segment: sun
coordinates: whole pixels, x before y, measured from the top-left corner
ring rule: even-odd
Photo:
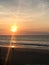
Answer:
[[[11,32],[17,32],[17,26],[16,25],[12,25],[11,28]]]
[[[11,46],[13,48],[16,46]]]

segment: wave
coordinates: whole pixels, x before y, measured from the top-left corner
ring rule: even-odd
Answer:
[[[49,47],[49,42],[39,41],[19,41],[11,40],[13,41],[4,40],[0,40],[0,45],[9,45],[11,41],[11,44],[19,45],[30,46],[45,46]]]

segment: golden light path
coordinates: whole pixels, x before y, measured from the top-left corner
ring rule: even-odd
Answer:
[[[17,30],[18,29],[14,27],[16,26],[12,26],[11,31],[12,32],[13,32],[10,43],[10,47],[8,47],[8,51],[5,59],[5,64],[3,65],[7,65],[8,58],[10,53],[12,41],[14,37],[14,34]],[[20,10],[22,2],[22,0],[19,0],[19,6],[18,4],[17,14],[13,14],[17,17],[15,18],[19,17]],[[13,49],[15,46],[12,46]]]
[[[13,45],[9,46],[11,45],[8,46],[0,45],[0,47],[11,48],[23,48],[21,46],[17,46]]]
[[[14,33],[17,32],[17,26],[16,25],[11,26],[11,29],[10,29],[12,33],[12,36],[10,41],[10,45],[8,46],[8,51],[7,51],[7,54],[5,59],[5,64],[4,65],[7,65],[8,57],[9,57],[10,52],[11,48],[17,48],[14,45],[12,45],[12,41],[13,41],[13,39],[16,38],[14,37]],[[13,43],[13,44],[15,44]]]

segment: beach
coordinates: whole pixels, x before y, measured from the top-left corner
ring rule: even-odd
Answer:
[[[49,65],[49,0],[0,0],[0,65]]]
[[[35,64],[48,64],[49,62],[49,50],[46,50],[36,49],[22,48],[11,48],[9,55],[8,60],[6,65],[21,65],[32,64],[30,65]],[[0,53],[1,51],[2,52],[0,56],[0,60],[1,64],[0,65],[4,65],[6,57],[8,50],[8,48],[3,47],[2,49],[0,46],[0,51],[1,49]]]
[[[0,36],[0,65],[27,65],[40,64],[48,64],[49,62],[49,35],[20,35],[14,36],[14,37],[11,41],[11,36],[7,36],[5,35],[3,36],[4,35]]]

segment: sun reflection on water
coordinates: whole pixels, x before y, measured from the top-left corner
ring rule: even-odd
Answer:
[[[12,29],[12,33],[13,32],[10,42],[10,45],[9,43],[7,54],[5,60],[5,64],[3,65],[7,65],[8,58],[11,50],[12,48],[16,48],[15,43],[15,37],[14,33],[17,31],[15,27]],[[14,39],[14,40],[13,41],[13,39]]]

